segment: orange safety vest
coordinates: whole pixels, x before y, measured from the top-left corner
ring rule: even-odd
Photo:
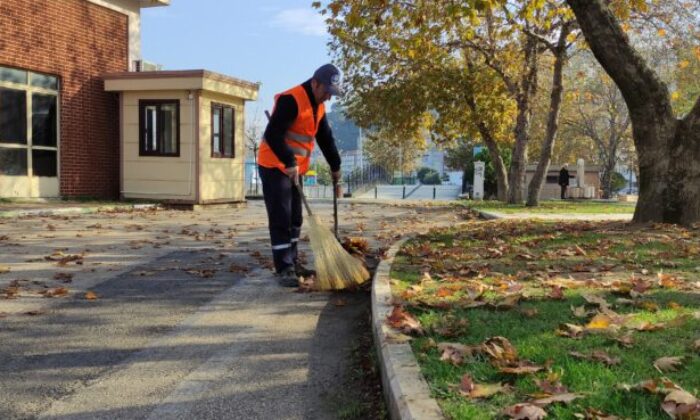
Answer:
[[[303,86],[299,85],[282,93],[275,95],[275,107],[280,96],[285,95],[292,95],[296,102],[298,109],[298,113],[297,117],[288,130],[285,135],[285,141],[294,153],[300,174],[304,174],[308,171],[310,164],[311,156],[314,146],[314,141],[318,126],[325,113],[325,108],[323,103],[318,106],[317,116],[315,121],[312,105],[309,98]],[[263,137],[258,154],[258,164],[267,168],[277,168],[284,171],[286,165],[280,161]]]

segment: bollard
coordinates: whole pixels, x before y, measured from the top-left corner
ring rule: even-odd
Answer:
[[[436,187],[433,187],[433,200],[437,199],[436,198]]]
[[[406,193],[406,188],[404,184],[402,194],[402,199],[405,199]]]
[[[378,188],[379,187],[375,186],[374,194],[374,198],[377,199],[378,193]]]

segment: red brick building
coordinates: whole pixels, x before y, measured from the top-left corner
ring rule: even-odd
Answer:
[[[131,71],[140,58],[140,8],[169,5],[170,0],[1,0],[0,5],[0,197],[37,197],[82,196],[115,198],[119,196],[119,102],[117,94],[105,91],[102,76],[107,73]]]

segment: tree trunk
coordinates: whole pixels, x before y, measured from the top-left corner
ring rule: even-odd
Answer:
[[[558,124],[563,92],[563,68],[567,59],[567,53],[566,46],[567,38],[570,32],[570,27],[569,23],[565,23],[561,30],[558,42],[557,47],[553,52],[555,56],[555,60],[553,72],[552,87],[550,98],[550,106],[548,116],[545,140],[541,152],[540,158],[534,175],[529,185],[527,201],[526,205],[532,207],[539,205],[539,197],[551,163],[551,159],[558,130]]]
[[[639,199],[633,220],[638,223],[653,222],[678,223],[688,226],[700,220],[700,99],[697,100],[692,110],[680,121],[674,116],[668,88],[648,66],[644,60],[630,45],[628,39],[614,15],[602,0],[567,0],[575,14],[590,47],[597,59],[619,87],[626,101],[632,120],[634,142],[639,155]]]
[[[497,199],[500,201],[506,201],[509,187],[507,176],[507,171],[497,144],[488,128],[484,122],[480,120],[476,124],[483,141],[489,151],[489,155],[493,164],[497,183]],[[475,116],[479,115],[475,99],[470,92],[467,92],[466,101],[472,112]]]
[[[508,180],[509,189],[508,196],[508,204],[520,204],[523,200],[523,192],[525,173],[527,161],[527,151],[529,138],[530,118],[531,111],[530,106],[535,87],[537,72],[537,41],[529,37],[526,44],[525,51],[526,56],[525,61],[525,65],[517,99],[518,114],[514,131],[515,137],[515,144],[513,150],[511,164],[509,169]]]

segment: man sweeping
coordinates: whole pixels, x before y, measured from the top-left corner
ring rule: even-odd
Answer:
[[[263,188],[263,192],[268,218],[274,264],[280,285],[287,287],[296,287],[298,283],[298,276],[309,276],[312,272],[301,265],[298,256],[297,247],[303,220],[301,197],[296,187],[299,183],[299,177],[308,171],[315,138],[330,167],[334,185],[340,180],[340,158],[331,129],[325,116],[324,102],[332,96],[340,96],[340,71],[331,64],[325,64],[317,69],[309,80],[275,96],[275,104],[258,152],[258,167]]]

